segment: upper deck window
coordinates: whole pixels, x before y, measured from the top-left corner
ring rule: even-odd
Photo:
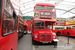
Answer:
[[[45,10],[45,6],[36,6],[36,10]]]
[[[46,7],[47,11],[54,11],[54,7],[50,7],[48,6]]]

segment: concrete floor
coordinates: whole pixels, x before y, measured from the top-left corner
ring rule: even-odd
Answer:
[[[32,44],[32,40],[31,42],[32,38],[31,40],[31,34],[28,34],[24,35],[20,40],[19,38],[18,46],[18,50],[33,50],[32,47],[33,49]]]
[[[68,38],[65,36],[58,36],[59,41],[58,44],[57,48],[54,48],[53,45],[38,45],[36,46],[32,45],[31,34],[26,34],[28,35],[23,35],[25,36],[21,38],[18,43],[18,50],[75,50],[75,38],[70,37],[70,44],[67,44]]]

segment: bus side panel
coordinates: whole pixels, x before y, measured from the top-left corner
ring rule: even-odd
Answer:
[[[70,34],[69,36],[75,36],[75,29],[65,29],[64,31],[64,35],[68,36],[67,35],[68,31]]]
[[[10,49],[14,50],[17,50],[17,41],[18,43],[17,39],[18,35],[15,31],[15,33],[13,33],[4,37],[0,40],[0,50],[12,50]]]
[[[67,35],[68,30],[66,29],[64,29],[64,35]]]
[[[13,44],[12,45],[14,49],[13,50],[17,50],[17,47],[18,47],[18,33],[16,32],[13,34],[13,42],[12,42]],[[12,41],[12,40],[11,41]]]
[[[71,36],[74,36],[75,38],[75,29],[71,29],[70,33],[71,31]]]
[[[53,32],[58,33],[56,32],[60,32],[60,35],[63,35],[64,31],[65,30],[53,30]]]

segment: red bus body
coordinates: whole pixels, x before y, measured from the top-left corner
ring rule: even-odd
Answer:
[[[31,27],[32,21],[28,20],[27,20],[27,27],[26,31],[29,32],[31,32]]]
[[[8,0],[0,0],[0,50],[17,50],[18,40],[18,35],[19,23],[18,12],[16,15],[16,11],[20,12],[19,11],[19,9],[15,10],[17,9],[14,9],[14,6],[12,5],[16,4],[17,1],[11,0],[6,1]],[[17,2],[17,4],[18,4],[18,3]],[[17,5],[15,5],[15,6],[16,6]],[[17,6],[17,8],[18,8],[18,7]]]
[[[26,20],[25,18],[24,23],[24,32],[27,33],[25,32],[30,33],[31,33],[31,29],[32,21],[30,20]]]
[[[65,30],[53,30],[53,32],[57,33],[55,34],[63,35],[64,31]]]
[[[51,42],[50,43],[54,41],[55,41],[56,38],[56,42],[57,40],[58,42],[56,34],[52,31],[53,29],[53,23],[57,22],[56,21],[56,13],[55,15],[56,11],[55,6],[51,4],[45,3],[37,3],[34,8],[34,15],[32,29],[32,37],[33,41],[32,41],[34,45],[34,42],[38,42],[47,43]],[[52,12],[52,10],[53,10],[53,11]]]
[[[75,29],[64,29],[64,35],[68,36],[69,35],[67,34],[69,31],[70,35],[69,36],[71,36],[75,37]]]
[[[19,18],[19,27],[18,38],[19,40],[22,36],[23,38],[24,32],[24,21],[20,15]]]
[[[64,35],[64,25],[58,25],[58,22],[56,26],[54,23],[53,28],[53,32],[54,32],[58,35]],[[64,24],[64,23],[63,22],[63,24]]]
[[[24,19],[24,34],[28,33],[27,32],[27,21],[28,20]]]
[[[72,17],[72,20],[65,22],[65,24],[64,35],[68,36],[68,31],[70,34],[69,36],[71,36],[75,37],[75,21]],[[69,19],[71,19],[70,17]],[[74,18],[75,18],[75,17],[74,16]]]

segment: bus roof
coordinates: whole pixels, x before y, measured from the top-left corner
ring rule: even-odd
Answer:
[[[46,3],[38,3],[35,5],[47,6],[56,7],[52,4]]]

